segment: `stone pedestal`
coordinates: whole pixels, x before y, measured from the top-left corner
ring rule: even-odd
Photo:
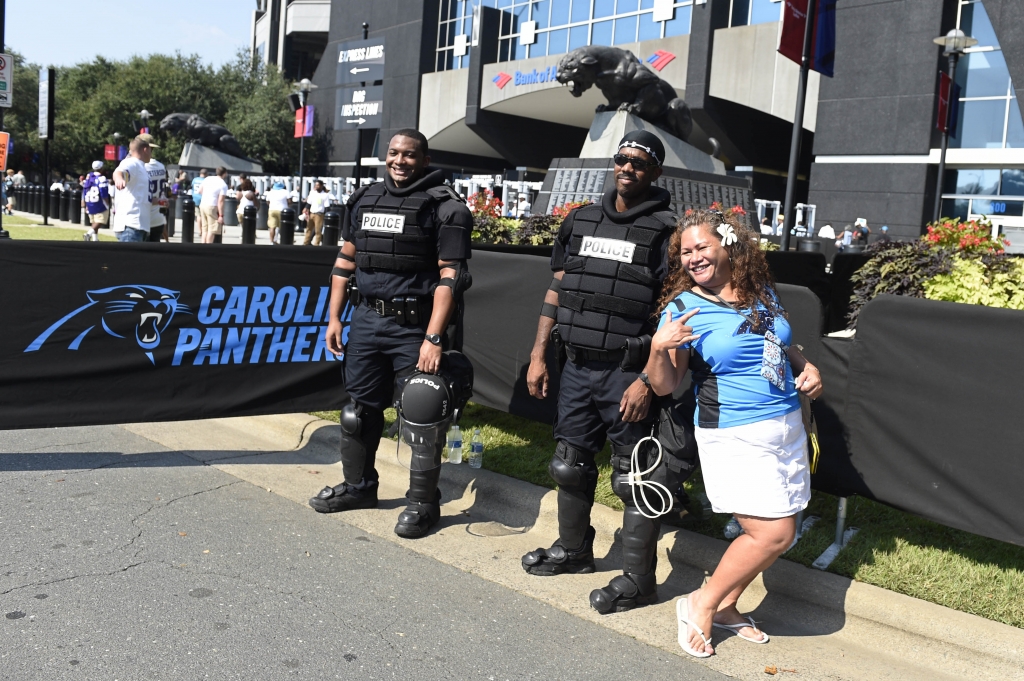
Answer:
[[[234,173],[240,173],[263,174],[263,169],[260,163],[228,154],[220,150],[211,148],[192,142],[186,142],[179,163],[179,167],[186,170],[198,170],[204,168],[211,170],[221,166]]]
[[[665,167],[697,171],[721,175],[726,175],[724,164],[719,160],[646,121],[636,116],[623,111],[607,111],[596,114],[580,155],[584,159],[594,158],[609,159],[617,152],[619,142],[626,133],[636,130],[648,131],[658,137],[665,146],[666,158],[662,160]]]

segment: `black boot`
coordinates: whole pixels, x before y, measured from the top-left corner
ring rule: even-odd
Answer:
[[[653,604],[658,601],[656,575],[657,560],[655,556],[649,573],[642,575],[631,574],[627,572],[613,578],[608,586],[592,591],[590,595],[590,603],[593,608],[602,614],[632,610],[636,607]]]
[[[422,537],[429,533],[430,529],[440,521],[440,505],[441,493],[439,488],[436,492],[436,502],[426,503],[412,501],[400,515],[394,530],[397,535],[404,538],[414,539]]]
[[[577,549],[568,549],[558,540],[548,549],[539,548],[526,554],[522,558],[523,569],[529,574],[539,576],[552,576],[562,574],[586,574],[595,572],[596,568],[593,551],[593,544],[595,536],[595,529],[591,526],[587,530],[583,544]]]
[[[376,508],[378,504],[378,482],[374,480],[364,480],[358,485],[350,485],[344,482],[334,487],[325,487],[314,497],[309,500],[309,505],[319,513],[334,513],[348,510]]]

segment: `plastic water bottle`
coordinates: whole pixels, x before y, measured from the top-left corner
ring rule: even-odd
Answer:
[[[450,429],[447,435],[448,451],[448,462],[454,464],[461,464],[463,456],[462,443],[462,435],[459,427],[456,423]]]
[[[471,468],[481,468],[484,448],[481,432],[479,428],[475,428],[473,433],[470,453],[468,459],[468,463]]]

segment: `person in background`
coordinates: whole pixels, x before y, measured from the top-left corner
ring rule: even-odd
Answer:
[[[166,168],[162,162],[152,158],[146,164],[146,168],[149,175],[149,199],[151,203],[150,216],[150,227],[148,241],[155,242],[164,241],[169,243],[169,237],[166,230],[167,220],[167,182],[168,178]],[[149,143],[151,149],[160,148],[155,142],[155,138],[150,133],[142,133],[137,137]]]
[[[853,236],[853,243],[860,244],[866,244],[871,232],[866,219],[862,218],[857,218],[854,225]]]
[[[199,207],[201,203],[202,197],[199,191],[199,188],[206,179],[208,174],[206,168],[200,170],[199,175],[192,180],[191,189],[192,196],[196,209],[198,215],[199,212]]]
[[[740,220],[717,211],[697,210],[684,217],[670,244],[670,267],[659,303],[662,310],[659,328],[653,337],[647,371],[652,389],[660,396],[673,394],[692,367],[696,398],[695,433],[706,491],[714,512],[733,514],[745,532],[732,542],[705,585],[677,601],[678,640],[685,653],[704,658],[714,653],[711,641],[712,628],[725,629],[752,643],[767,643],[770,638],[736,608],[739,599],[752,580],[791,546],[796,532],[796,514],[805,509],[811,496],[807,441],[799,395],[814,399],[822,393],[821,375],[792,342],[792,332],[775,287],[764,253],[757,247],[757,238]]]
[[[13,215],[13,209],[15,205],[14,188],[15,188],[14,177],[14,169],[7,169],[4,181],[5,200],[4,205],[4,210],[7,215]]]
[[[238,207],[236,212],[238,223],[241,226],[244,214],[244,209],[249,206],[255,206],[256,195],[255,188],[252,182],[247,176],[243,175],[240,180],[236,193],[238,201]]]
[[[761,219],[760,224],[760,230],[761,234],[766,236],[773,235],[774,231],[770,224],[770,220],[768,216],[766,216]]]
[[[526,195],[524,194],[519,194],[517,201],[516,212],[516,218],[522,219],[530,216],[531,206]]]
[[[86,209],[91,228],[82,235],[86,241],[98,241],[98,232],[100,228],[109,224],[111,200],[107,178],[100,172],[105,162],[97,160],[92,163],[92,171],[87,175],[83,184],[83,192],[81,205]]]
[[[825,224],[819,231],[817,236],[820,238],[835,239],[836,237],[834,229],[830,224]]]
[[[776,219],[775,235],[780,236],[783,234],[785,216],[783,214],[779,214]]]
[[[180,169],[171,188],[173,194],[176,196],[180,195],[186,191],[185,188],[188,184],[188,180],[186,172]]]
[[[200,211],[202,216],[201,231],[203,243],[211,244],[216,242],[216,237],[222,235],[224,222],[224,203],[228,187],[226,182],[227,170],[223,167],[218,167],[214,175],[206,178],[200,186],[199,191],[201,195]]]
[[[151,150],[148,142],[136,136],[129,145],[129,155],[123,159],[113,174],[115,188],[113,230],[120,242],[141,242],[147,240],[150,224],[149,177],[145,165],[151,158]]]
[[[853,226],[848,224],[844,228],[844,230],[836,242],[837,248],[841,251],[852,244],[853,238]]]
[[[281,226],[281,212],[289,207],[289,194],[283,181],[276,181],[266,196],[268,204],[268,233],[271,243],[278,243],[277,233]]]
[[[892,239],[888,232],[889,232],[889,228],[887,225],[883,225],[880,229],[880,233],[878,239],[879,242],[887,243],[892,241]]]
[[[794,236],[801,237],[805,237],[807,234],[807,229],[805,225],[801,222],[797,221],[792,232]]]
[[[306,207],[304,211],[306,215],[306,223],[304,245],[320,245],[322,241],[322,232],[325,209],[329,204],[329,196],[322,181],[316,180],[314,184],[313,191],[308,194]]]

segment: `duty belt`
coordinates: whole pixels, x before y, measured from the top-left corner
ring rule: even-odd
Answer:
[[[427,297],[408,296],[404,297],[397,297],[389,301],[383,299],[364,297],[361,302],[382,317],[394,317],[399,325],[418,325],[422,322],[428,321],[432,310],[432,298]]]
[[[611,351],[580,347],[571,345],[566,345],[566,353],[569,359],[575,363],[581,363],[587,361],[613,362],[618,363],[623,359],[625,353],[622,349]]]

